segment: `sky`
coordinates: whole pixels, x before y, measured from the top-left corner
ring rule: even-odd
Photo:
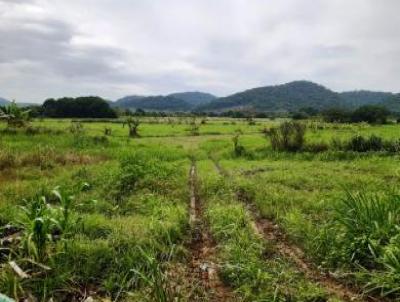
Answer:
[[[254,87],[280,84],[296,80],[311,80],[336,91],[365,89],[400,92],[400,0],[167,0],[0,0],[0,96],[22,102],[41,102],[50,97],[97,95],[113,100],[128,95],[164,94],[181,91],[203,91],[223,96]]]

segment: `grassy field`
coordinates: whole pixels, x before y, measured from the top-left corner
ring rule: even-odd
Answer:
[[[139,127],[139,138],[130,138],[122,120],[34,120],[26,128],[10,129],[3,123],[0,128],[0,293],[19,301],[138,301],[400,301],[400,197],[398,189],[400,170],[397,142],[400,137],[400,125],[328,124],[316,121],[304,121],[306,147],[295,152],[274,150],[268,134],[271,128],[279,125],[285,120],[211,118],[194,120],[190,118],[144,118]],[[358,152],[343,146],[359,135],[366,137],[375,136],[390,143],[388,150]]]

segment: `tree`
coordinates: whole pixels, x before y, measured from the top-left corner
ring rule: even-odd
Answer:
[[[48,117],[61,118],[113,118],[117,117],[115,112],[105,100],[99,97],[89,96],[90,97],[66,98],[62,98],[57,100],[53,99],[49,99],[44,102],[43,107],[44,111],[44,115]]]
[[[351,115],[351,120],[354,122],[366,122],[372,124],[383,124],[387,123],[387,118],[389,117],[390,113],[385,107],[383,107],[376,105],[366,105],[360,107],[354,111]]]
[[[140,124],[140,123],[139,119],[135,119],[131,117],[128,117],[123,124],[123,126],[127,125],[129,129],[129,137],[137,137],[139,136],[138,132],[138,128]]]
[[[332,123],[335,122],[341,123],[350,122],[350,117],[351,113],[341,108],[331,108],[322,112],[322,115],[325,121],[328,122]]]
[[[1,109],[0,110],[0,119],[5,120],[6,120],[9,127],[23,127],[28,122],[29,118],[29,110],[24,110],[17,106],[14,100],[12,103],[11,103],[7,106]]]

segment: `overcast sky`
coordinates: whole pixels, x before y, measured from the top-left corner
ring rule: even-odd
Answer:
[[[88,95],[99,95],[113,100],[128,94],[162,94],[171,92],[200,90],[223,96],[248,88],[277,84],[303,79],[317,82],[337,91],[361,89],[400,91],[400,0],[83,0],[0,0],[0,96],[19,101],[39,102],[49,97]]]

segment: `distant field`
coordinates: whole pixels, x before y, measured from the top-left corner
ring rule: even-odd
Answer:
[[[305,143],[314,147],[294,152],[272,150],[270,137],[266,133],[286,120],[211,118],[147,118],[141,119],[138,138],[130,138],[122,120],[82,120],[78,122],[69,120],[35,120],[27,127],[14,130],[0,123],[0,292],[16,300],[35,297],[40,301],[146,301],[400,301],[400,201],[398,186],[400,179],[399,153],[382,151],[359,152],[335,149],[332,142],[336,140],[346,142],[359,135],[366,137],[374,135],[395,145],[400,136],[400,125],[330,124],[314,121],[305,121]]]

